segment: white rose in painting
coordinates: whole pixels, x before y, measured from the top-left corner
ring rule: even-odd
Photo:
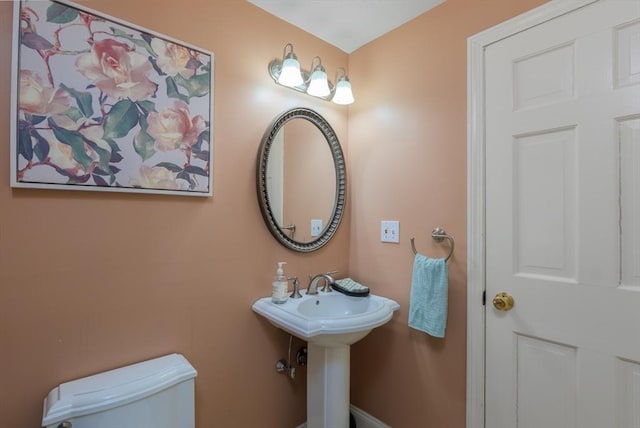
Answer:
[[[68,110],[71,103],[71,98],[67,92],[59,88],[54,88],[43,80],[42,77],[32,70],[20,70],[19,77],[19,108],[24,112],[32,114],[45,116],[46,115],[63,113]]]
[[[161,167],[151,167],[143,165],[139,170],[139,177],[136,179],[132,179],[132,186],[150,189],[177,190],[188,190],[188,184],[185,180],[177,179],[172,172],[165,168]]]
[[[151,42],[152,49],[158,54],[157,61],[157,65],[162,71],[168,75],[173,76],[180,74],[187,80],[193,73],[193,71],[187,68],[191,55],[188,49],[170,42],[166,42],[155,37]]]

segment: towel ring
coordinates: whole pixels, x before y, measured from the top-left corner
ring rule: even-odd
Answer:
[[[455,241],[451,235],[447,234],[445,230],[441,228],[434,228],[431,234],[432,238],[437,242],[442,242],[444,239],[448,239],[450,243],[450,249],[449,253],[445,259],[445,263],[450,259],[453,253],[455,245]],[[415,246],[414,238],[413,236],[410,240],[413,253],[417,255],[418,253]]]

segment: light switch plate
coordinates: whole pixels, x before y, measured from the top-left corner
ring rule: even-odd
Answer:
[[[311,236],[314,237],[319,236],[322,232],[323,227],[322,223],[322,219],[312,219],[311,222]]]
[[[384,242],[399,243],[399,221],[395,221],[381,220],[381,241]]]

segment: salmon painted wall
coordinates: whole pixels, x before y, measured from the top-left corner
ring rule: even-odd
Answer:
[[[266,71],[269,60],[281,56],[284,45],[291,41],[303,63],[320,54],[328,70],[347,65],[348,55],[246,2],[234,0],[195,0],[180,2],[87,0],[89,7],[214,52],[214,197],[207,198],[9,188],[9,133],[10,63],[13,2],[0,2],[0,81],[0,244],[0,415],[4,426],[40,427],[43,399],[50,389],[62,382],[173,352],[183,353],[199,372],[196,382],[196,426],[283,428],[296,426],[305,420],[305,379],[303,369],[294,381],[274,371],[275,362],[286,355],[289,337],[255,315],[250,308],[255,299],[269,294],[277,260],[288,261],[287,273],[305,278],[310,274],[330,270],[348,271],[349,215],[330,244],[314,254],[295,254],[273,240],[261,218],[255,191],[255,161],[262,134],[273,118],[286,109],[301,106],[317,109],[332,124],[343,145],[347,147],[347,108],[314,99],[274,84]],[[294,350],[303,343],[295,341]]]
[[[461,428],[465,426],[466,310],[466,43],[469,36],[543,3],[539,0],[448,0],[439,6],[352,53],[349,58],[349,75],[357,101],[349,109],[349,157],[351,224],[349,275],[371,286],[372,291],[397,300],[402,306],[389,324],[372,332],[368,337],[352,346],[351,402],[395,428],[433,427],[442,428]],[[455,253],[449,263],[449,313],[445,339],[436,339],[407,326],[413,256],[409,239],[415,236],[417,249],[427,256],[440,257],[448,253],[448,244],[434,242],[430,235],[433,227],[442,227],[456,239]],[[380,243],[380,220],[400,220],[400,244]]]

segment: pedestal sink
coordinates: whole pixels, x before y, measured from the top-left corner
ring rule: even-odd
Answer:
[[[282,304],[273,304],[270,297],[261,298],[253,304],[252,309],[267,319],[275,326],[308,342],[307,411],[307,428],[347,428],[349,424],[349,393],[350,345],[365,337],[371,330],[388,322],[399,307],[398,303],[387,298],[371,294],[365,297],[350,297],[335,291],[331,292],[320,292],[316,295],[308,295],[303,291],[303,298],[291,299]]]

